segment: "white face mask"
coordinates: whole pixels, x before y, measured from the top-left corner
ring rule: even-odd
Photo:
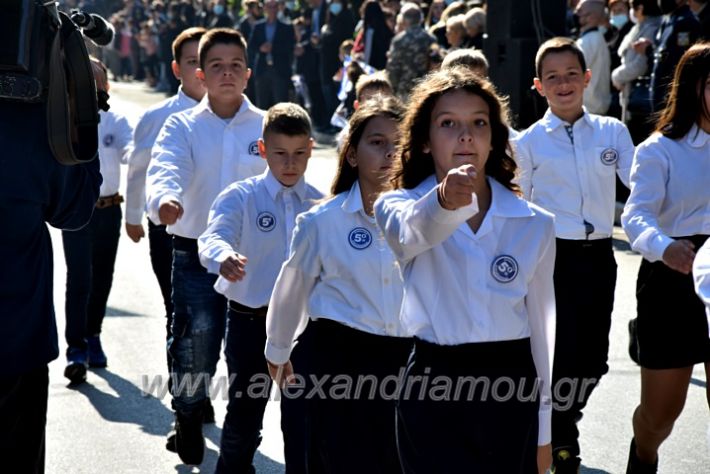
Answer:
[[[612,15],[610,19],[610,24],[617,28],[617,29],[621,29],[629,20],[628,16],[624,14],[615,14],[617,15]]]

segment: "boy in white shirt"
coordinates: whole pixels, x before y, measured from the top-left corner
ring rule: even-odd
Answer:
[[[174,254],[172,275],[174,312],[171,338],[168,349],[172,358],[173,404],[176,411],[175,447],[182,461],[188,464],[201,464],[204,454],[204,440],[201,427],[209,379],[214,374],[224,333],[226,301],[213,287],[217,277],[207,273],[199,262],[197,240],[206,227],[209,209],[216,196],[231,183],[262,173],[267,166],[258,154],[257,141],[261,133],[264,112],[254,107],[243,93],[251,72],[247,65],[245,40],[237,30],[218,28],[209,31],[201,38],[198,48],[200,67],[196,72],[208,92],[202,101],[191,109],[171,115],[166,122],[153,149],[147,177],[147,210],[152,221],[167,225],[167,232],[173,235]]]
[[[608,370],[607,362],[611,319],[616,279],[616,264],[613,253],[612,239],[615,204],[616,174],[627,187],[635,147],[624,124],[613,118],[591,114],[583,106],[585,89],[590,85],[591,72],[587,69],[583,52],[571,39],[555,37],[543,43],[537,51],[535,88],[546,98],[549,108],[543,118],[521,133],[516,140],[517,159],[521,170],[519,181],[525,198],[555,214],[556,256],[554,279],[557,315],[557,327],[553,373],[553,399],[552,432],[553,462],[556,474],[577,473],[580,464],[577,423],[593,389]]]
[[[75,231],[61,231],[67,270],[65,312],[66,318],[67,364],[64,374],[73,384],[84,382],[88,367],[106,367],[107,359],[100,341],[101,328],[112,283],[115,262],[120,234],[121,212],[120,204],[124,199],[119,193],[121,164],[126,164],[131,151],[132,130],[126,118],[108,109],[107,105],[109,85],[106,68],[98,59],[92,57],[91,62],[100,100],[106,107],[99,111],[100,121],[98,128],[100,169],[103,180],[100,190],[100,197],[90,221],[85,227]]]
[[[264,174],[232,184],[218,196],[210,211],[208,227],[198,240],[200,260],[210,273],[219,274],[215,289],[228,298],[226,356],[230,378],[229,401],[223,428],[217,473],[249,472],[255,452],[261,440],[260,432],[269,389],[254,393],[249,386],[261,377],[261,381],[270,381],[263,351],[266,340],[266,318],[267,306],[278,274],[288,255],[289,245],[297,215],[308,210],[316,200],[323,197],[319,191],[305,182],[304,175],[313,144],[310,120],[305,110],[295,104],[281,103],[270,108],[265,118],[263,137],[258,142],[259,152],[270,167]],[[285,406],[296,401],[285,397],[282,401],[282,427],[284,431],[287,472],[305,472],[305,432],[298,421],[304,415]]]

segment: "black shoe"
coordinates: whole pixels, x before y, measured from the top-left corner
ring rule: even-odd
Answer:
[[[656,474],[658,469],[658,459],[652,464],[648,464],[641,461],[638,457],[636,453],[636,448],[635,439],[632,438],[630,446],[629,454],[626,473],[629,474]]]
[[[203,424],[211,424],[215,423],[215,414],[214,409],[209,398],[207,398],[204,403],[203,410],[203,418],[202,420]]]
[[[83,349],[75,347],[69,347],[67,350],[67,365],[64,372],[64,376],[70,380],[71,384],[78,384],[83,383],[86,379],[88,364],[88,358],[87,349]]]
[[[578,474],[580,471],[581,460],[579,457],[575,456],[567,449],[558,449],[553,452],[553,459],[551,473],[554,474]]]
[[[203,416],[202,409],[198,409],[188,414],[176,413],[175,434],[175,447],[176,451],[183,463],[190,465],[199,465],[203,461],[205,444],[202,432],[202,424]]]

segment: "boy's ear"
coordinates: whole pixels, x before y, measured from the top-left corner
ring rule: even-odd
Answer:
[[[308,152],[309,156],[311,155],[313,148],[315,144],[315,140],[311,137],[310,139],[309,137]]]
[[[182,80],[180,68],[179,64],[174,60],[172,60],[171,65],[171,69],[173,74],[178,81]]]
[[[592,73],[590,69],[587,69],[584,74],[584,84],[585,88],[588,86],[592,76]]]
[[[264,159],[268,158],[267,157],[266,152],[266,147],[263,138],[259,138],[257,142],[259,155]]]
[[[204,71],[200,68],[198,68],[195,70],[195,74],[198,79],[202,82],[204,83],[205,79],[205,75]]]
[[[358,109],[360,105],[358,100],[356,100],[358,99],[354,100],[353,105],[354,110],[358,110]]]
[[[539,78],[535,77],[533,80],[534,84],[534,86],[536,90],[540,96],[545,97],[545,95],[543,89],[542,83]]]

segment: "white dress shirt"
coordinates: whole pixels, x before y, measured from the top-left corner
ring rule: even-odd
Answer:
[[[586,113],[571,126],[558,117],[548,109],[543,118],[519,134],[515,143],[516,159],[520,168],[519,182],[525,198],[551,212],[555,215],[556,236],[563,239],[578,240],[587,238],[586,221],[594,227],[589,239],[609,238],[612,234],[615,208],[616,174],[628,187],[630,170],[633,160],[634,146],[626,126],[616,119]]]
[[[170,201],[177,201],[184,208],[184,215],[173,225],[167,226],[167,232],[186,238],[197,239],[206,228],[209,210],[217,195],[230,184],[263,173],[267,167],[266,162],[258,153],[257,141],[261,136],[263,119],[265,112],[257,108],[244,95],[241,107],[232,119],[226,120],[219,117],[211,110],[207,95],[199,104],[190,109],[171,115],[163,127],[152,150],[147,179],[147,210],[152,222],[159,222],[159,210],[161,205]]]
[[[402,189],[386,193],[375,202],[375,210],[377,221],[402,267],[404,290],[401,319],[407,333],[442,346],[530,338],[534,363],[541,382],[538,445],[549,444],[551,437],[551,382],[556,322],[553,274],[555,257],[554,218],[544,210],[519,198],[492,178],[488,179],[492,193],[491,205],[478,231],[474,233],[466,221],[478,212],[477,200],[468,206],[452,211],[442,208],[438,200],[436,178],[432,175],[414,189]]]
[[[151,155],[151,150],[162,127],[167,119],[172,114],[190,108],[199,103],[185,94],[180,86],[177,94],[158,103],[151,107],[143,114],[134,130],[133,137],[134,148],[128,163],[126,194],[126,212],[125,217],[127,224],[140,225],[145,209],[146,198],[145,193],[146,175]]]
[[[677,140],[667,138],[656,132],[638,146],[634,159],[631,177],[631,193],[621,217],[623,227],[630,240],[632,248],[640,253],[651,262],[660,261],[666,248],[674,241],[673,237],[680,237],[701,234],[710,234],[710,135],[694,125],[686,136]]]
[[[584,32],[576,42],[583,52],[587,68],[592,72],[591,79],[584,91],[584,105],[591,113],[603,115],[607,113],[611,102],[610,84],[611,64],[609,49],[603,34],[597,29],[595,29]]]
[[[288,250],[297,215],[308,210],[324,194],[305,182],[303,177],[292,187],[284,187],[268,169],[264,174],[231,185],[221,192],[210,209],[207,229],[198,240],[200,262],[210,273],[219,274],[220,265],[228,257],[236,253],[248,259],[243,280],[233,283],[220,276],[215,285],[215,290],[228,298],[248,307],[259,308],[267,305],[281,266],[288,256]]]
[[[100,120],[98,127],[99,139],[99,152],[100,170],[103,180],[100,189],[100,197],[110,196],[119,192],[120,182],[120,165],[128,162],[132,147],[132,129],[127,119],[116,112],[99,110]]]
[[[705,244],[698,250],[693,265],[693,274],[696,292],[705,305],[707,318],[710,326],[710,240],[707,240]]]
[[[314,319],[325,318],[370,334],[402,337],[407,335],[399,320],[399,314],[402,298],[402,281],[396,260],[372,217],[368,216],[364,211],[359,184],[356,182],[349,192],[344,192],[298,217],[289,259],[284,264],[275,286],[267,316],[267,339],[265,355],[270,362],[281,364],[288,360],[295,340],[306,327],[309,317]]]

